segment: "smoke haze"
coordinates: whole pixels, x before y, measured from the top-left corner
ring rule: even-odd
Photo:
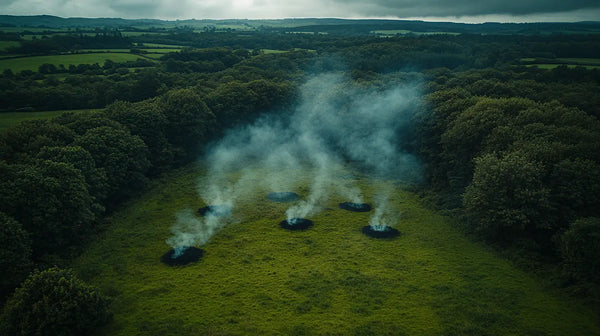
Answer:
[[[234,213],[239,202],[266,190],[274,192],[293,191],[301,187],[309,187],[302,200],[293,203],[286,212],[287,219],[311,217],[323,209],[319,206],[333,196],[357,203],[365,202],[359,187],[351,180],[338,177],[353,174],[346,168],[349,162],[368,175],[393,178],[413,182],[420,181],[420,168],[417,158],[403,150],[400,136],[410,128],[410,122],[420,102],[420,92],[418,83],[396,84],[383,89],[359,87],[342,73],[325,73],[310,78],[301,87],[300,101],[296,108],[286,113],[266,116],[251,125],[229,131],[226,136],[209,150],[204,160],[209,166],[206,180],[198,186],[198,193],[207,205],[224,205],[232,207]],[[197,218],[190,209],[178,213],[176,223],[171,230],[173,234],[166,243],[175,248],[186,246],[202,246],[227,222],[227,218],[213,216]],[[374,202],[375,209],[371,225],[393,225],[399,217],[387,210],[387,196],[392,189],[386,190],[378,190]],[[312,181],[306,185],[306,175]]]

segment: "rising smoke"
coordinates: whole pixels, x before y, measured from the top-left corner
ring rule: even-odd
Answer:
[[[356,203],[364,202],[360,189],[348,181],[340,182],[339,175],[350,173],[344,169],[349,161],[367,174],[411,181],[420,180],[420,168],[416,158],[403,150],[401,137],[409,128],[412,117],[418,107],[420,99],[418,84],[413,83],[375,89],[356,86],[345,75],[338,73],[327,73],[312,77],[302,85],[299,105],[288,113],[266,116],[251,125],[232,130],[210,150],[204,159],[209,165],[206,182],[199,184],[198,193],[206,204],[231,206],[234,212],[236,204],[261,190],[280,191],[292,191],[306,182],[298,176],[310,176],[309,190],[304,199],[291,206],[286,212],[287,219],[308,217],[319,212],[321,204],[334,194]],[[227,218],[215,217],[196,218],[190,210],[184,210],[178,214],[176,223],[171,230],[173,234],[166,242],[174,248],[204,245],[226,222]],[[397,219],[397,214],[388,213],[387,197],[391,189],[379,190],[374,200],[375,212],[370,221],[371,226],[392,225]]]

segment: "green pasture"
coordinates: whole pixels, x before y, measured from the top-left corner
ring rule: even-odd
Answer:
[[[226,225],[203,247],[205,254],[199,262],[182,267],[170,267],[160,263],[160,258],[169,248],[165,242],[178,212],[189,208],[191,217],[198,218],[194,211],[205,205],[196,192],[197,188],[210,183],[200,167],[187,167],[155,181],[147,191],[108,218],[103,231],[72,265],[79,276],[97,287],[112,300],[113,319],[97,335],[474,335],[600,335],[600,319],[576,301],[546,288],[533,276],[517,269],[488,248],[469,239],[451,225],[451,220],[425,207],[418,198],[392,181],[372,179],[350,172],[343,173],[328,182],[360,186],[368,203],[385,188],[390,192],[389,209],[400,216],[392,223],[402,234],[394,239],[376,239],[365,236],[359,230],[368,223],[371,213],[356,213],[339,209],[338,203],[348,200],[335,193],[319,205],[321,211],[309,217],[315,225],[306,231],[287,231],[278,226],[290,204],[268,202],[264,196],[271,190],[258,188],[240,199]],[[303,171],[289,173],[306,180],[290,190],[306,197],[310,181]],[[256,170],[246,185],[258,185],[269,172]]]
[[[137,43],[138,47],[143,48],[178,48],[180,49],[185,47],[186,46],[176,45],[163,44],[153,43]]]
[[[0,112],[0,132],[14,126],[23,121],[39,119],[50,119],[58,116],[66,112],[81,113],[93,111],[98,111],[93,109],[85,109],[81,110],[68,110],[50,111],[28,112]]]
[[[266,49],[261,49],[261,52],[264,54],[276,54],[285,53],[289,51],[290,50],[284,50]]]
[[[519,60],[528,66],[533,66],[544,69],[553,69],[562,65],[565,65],[570,68],[581,66],[587,69],[596,69],[600,68],[600,58],[558,58],[545,61],[550,63],[543,63],[544,59],[528,58],[522,58]]]
[[[264,54],[279,54],[288,52],[291,50],[285,50],[267,49],[261,49],[261,52]],[[316,52],[316,50],[308,49],[297,48],[293,48],[294,51],[305,50],[309,52]]]
[[[600,65],[589,65],[569,64],[547,64],[541,63],[539,64],[528,64],[527,66],[533,67],[537,67],[543,69],[552,69],[565,65],[569,68],[583,67],[590,70],[595,69],[600,69]]]
[[[371,31],[371,33],[381,35],[398,35],[396,34],[403,35],[409,34],[420,35],[460,35],[460,33],[454,32],[419,32],[407,30],[374,30],[376,31]]]
[[[25,70],[37,71],[40,66],[45,63],[57,65],[62,64],[66,67],[70,65],[87,64],[92,64],[96,63],[103,65],[106,60],[111,60],[115,62],[135,61],[137,59],[142,57],[137,55],[126,53],[108,53],[94,53],[72,54],[58,55],[44,56],[24,57],[8,59],[0,59],[0,72],[6,69],[10,69],[16,73]]]
[[[177,52],[181,51],[181,48],[141,48],[141,50],[143,50],[149,53],[162,53]]]
[[[573,64],[590,65],[600,65],[600,58],[558,58],[557,60],[563,63]]]
[[[164,57],[164,53],[154,53],[150,54],[143,54],[144,57],[152,59],[160,59],[163,55]]]
[[[8,49],[8,48],[17,47],[20,45],[20,42],[16,41],[0,41],[0,51]]]
[[[125,31],[121,33],[123,34],[122,35],[126,37],[132,37],[146,35],[168,35],[168,33],[156,32],[150,32],[132,31]]]

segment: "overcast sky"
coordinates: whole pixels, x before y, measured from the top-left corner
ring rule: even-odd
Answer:
[[[21,15],[31,15],[46,14],[64,17],[106,17],[170,19],[237,18],[256,19],[260,18],[323,17],[352,18],[386,18],[419,19],[435,21],[480,22],[490,21],[509,22],[544,21],[600,21],[600,0],[292,0],[125,0],[0,0],[0,14]]]

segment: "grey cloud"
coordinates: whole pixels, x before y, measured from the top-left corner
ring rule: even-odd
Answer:
[[[522,15],[541,13],[565,12],[570,11],[589,8],[600,9],[600,2],[597,0],[582,0],[566,1],[544,0],[532,0],[528,1],[518,0],[481,0],[477,1],[465,0],[446,1],[442,0],[421,1],[409,0],[377,0],[373,1],[351,0],[348,1],[338,0],[341,4],[348,4],[356,10],[362,11],[369,15],[380,15],[384,14],[402,17],[411,16],[461,16],[482,15],[499,14]]]
[[[68,17],[76,16],[93,17],[156,18],[169,19],[208,18],[272,18],[295,17],[392,17],[403,18],[412,17],[427,18],[493,16],[535,17],[538,22],[546,16],[555,21],[560,20],[571,21],[583,18],[595,20],[600,14],[600,0],[577,0],[567,1],[545,0],[456,0],[452,1],[436,0],[311,0],[296,1],[260,0],[104,0],[0,0],[0,14],[26,15],[47,14]]]

